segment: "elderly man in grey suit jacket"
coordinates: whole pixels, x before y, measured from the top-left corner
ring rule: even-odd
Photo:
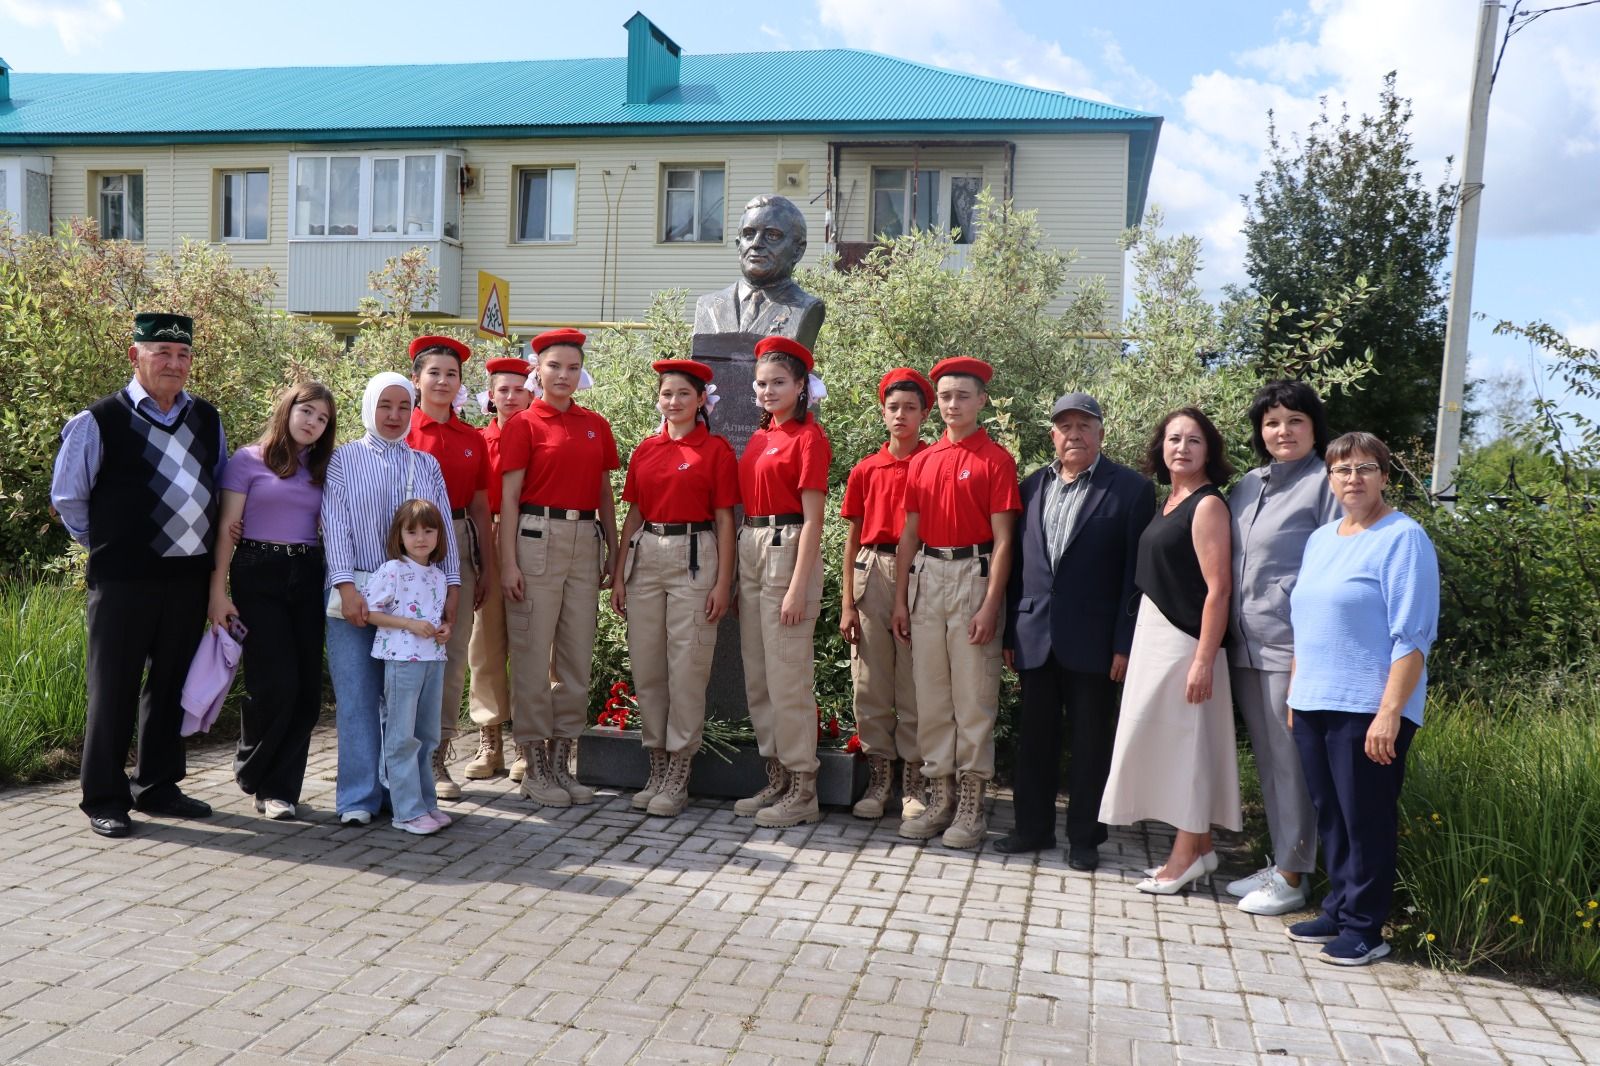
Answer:
[[[733,333],[787,336],[812,349],[823,322],[826,308],[822,300],[804,291],[791,277],[807,246],[807,225],[803,214],[793,202],[779,195],[761,195],[746,204],[740,223],[738,242],[742,279],[723,289],[697,298],[694,330],[696,334]]]

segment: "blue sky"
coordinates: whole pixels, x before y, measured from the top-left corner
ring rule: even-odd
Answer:
[[[1323,95],[1359,111],[1375,102],[1384,72],[1398,70],[1400,91],[1414,100],[1416,156],[1430,180],[1443,176],[1446,157],[1460,154],[1464,132],[1477,0],[1345,0],[1089,3],[1078,0],[806,0],[788,5],[669,0],[569,3],[283,2],[266,8],[185,0],[0,0],[0,54],[22,71],[75,71],[458,61],[620,55],[626,50],[622,23],[643,3],[643,10],[689,53],[853,46],[1102,99],[1166,116],[1150,198],[1165,209],[1168,227],[1204,237],[1207,288],[1241,280],[1240,200],[1260,170],[1267,107],[1274,107],[1284,130],[1304,130]],[[1545,16],[1512,40],[1494,91],[1474,307],[1489,319],[1546,320],[1588,346],[1600,344],[1600,13],[1600,5]],[[1518,370],[1542,380],[1526,346],[1496,338],[1479,322],[1471,335],[1474,375]]]

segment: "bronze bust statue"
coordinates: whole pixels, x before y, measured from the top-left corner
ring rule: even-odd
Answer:
[[[825,302],[801,289],[792,279],[792,272],[807,248],[807,226],[803,214],[793,202],[781,195],[765,194],[746,203],[737,235],[742,279],[724,289],[701,296],[696,303],[694,334],[783,335],[812,348],[825,318]]]

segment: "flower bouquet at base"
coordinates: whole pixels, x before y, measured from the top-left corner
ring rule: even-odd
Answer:
[[[737,722],[708,718],[704,724],[702,736],[702,751],[709,750],[725,762],[732,763],[732,755],[739,746],[755,743],[755,736],[748,719]],[[641,728],[637,698],[626,681],[616,681],[609,689],[609,697],[593,723],[599,729],[636,730]]]

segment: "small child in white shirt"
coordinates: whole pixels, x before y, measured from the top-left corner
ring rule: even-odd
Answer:
[[[389,790],[395,828],[417,835],[433,834],[452,822],[438,807],[430,765],[431,755],[440,742],[440,707],[451,626],[443,621],[448,582],[438,565],[446,549],[442,514],[432,502],[414,498],[403,503],[393,518],[387,540],[389,560],[373,573],[366,591],[370,623],[379,628],[373,643],[372,656],[384,661],[384,696],[382,712],[382,779]]]

